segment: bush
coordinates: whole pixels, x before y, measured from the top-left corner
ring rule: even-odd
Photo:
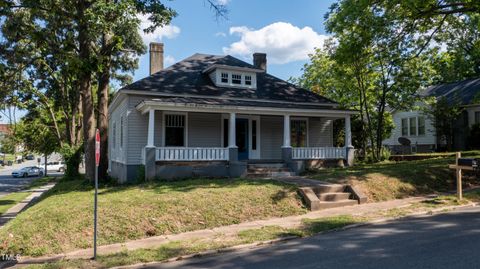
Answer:
[[[377,161],[382,161],[389,160],[391,153],[390,149],[387,147],[383,146],[381,150],[379,158],[381,158]],[[366,151],[364,159],[364,162],[369,163],[373,163],[376,161],[374,157],[373,150],[372,148],[368,148]]]
[[[144,165],[140,165],[137,171],[137,175],[136,180],[137,183],[141,183],[145,182],[145,167]]]
[[[468,139],[468,148],[471,149],[480,149],[480,124],[478,123],[471,126],[469,134]]]

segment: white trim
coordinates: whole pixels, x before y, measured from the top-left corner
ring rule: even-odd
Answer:
[[[122,90],[118,93],[137,95],[162,96],[167,97],[186,97],[197,98],[208,99],[231,100],[245,101],[256,102],[270,103],[287,104],[309,105],[314,106],[321,106],[338,107],[338,104],[320,103],[301,102],[277,101],[261,99],[243,98],[232,97],[212,96],[199,95],[187,94],[176,95],[173,93],[162,93],[149,91],[135,90]],[[355,111],[351,111],[353,115],[359,113]],[[348,111],[347,109],[343,111]]]
[[[221,69],[229,71],[246,72],[259,73],[263,73],[266,71],[262,69],[251,68],[245,67],[241,67],[226,65],[216,64],[212,64],[214,65],[211,65],[202,71],[202,73],[208,73],[214,70],[218,70]]]
[[[162,111],[162,119],[161,123],[162,131],[162,139],[161,143],[162,147],[180,147],[178,146],[165,146],[165,129],[166,131],[165,119],[166,115],[184,115],[185,117],[184,137],[184,144],[185,145],[180,148],[184,148],[188,147],[188,125],[189,127],[188,121],[189,117],[188,116],[188,112],[168,111]]]
[[[144,100],[135,107],[143,114],[150,108],[154,108],[157,110],[164,110],[188,112],[200,112],[223,113],[228,113],[235,112],[239,114],[250,114],[254,113],[258,115],[276,115],[283,116],[287,110],[291,114],[295,114],[299,116],[324,117],[343,118],[347,115],[357,114],[357,112],[344,110],[322,109],[299,109],[279,108],[248,106],[227,106],[203,104],[183,103],[175,103]]]

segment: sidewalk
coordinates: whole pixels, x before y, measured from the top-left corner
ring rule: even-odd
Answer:
[[[56,184],[49,184],[42,187],[35,189],[31,190],[27,190],[32,192],[33,193],[26,198],[26,199],[15,205],[9,209],[2,215],[0,217],[0,229],[9,221],[14,218],[24,209],[35,200],[37,199],[47,191],[52,188]]]
[[[244,230],[261,228],[265,226],[278,226],[286,228],[293,228],[298,227],[302,224],[302,220],[307,218],[311,219],[344,215],[359,215],[406,206],[412,203],[414,203],[430,199],[425,196],[423,197],[415,197],[376,203],[369,203],[361,205],[328,209],[324,210],[311,212],[301,215],[248,222],[238,224],[188,232],[172,235],[158,236],[121,243],[99,246],[97,250],[98,255],[104,255],[121,252],[127,250],[132,250],[144,248],[156,248],[173,241],[177,241],[195,239],[203,239],[214,238],[218,235],[232,235],[236,234],[240,231]],[[92,257],[93,249],[83,249],[63,254],[33,258],[25,257],[19,261],[18,265],[54,261],[62,259],[87,259]]]

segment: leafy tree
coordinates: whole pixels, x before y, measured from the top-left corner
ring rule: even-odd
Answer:
[[[435,128],[437,140],[439,142],[445,142],[447,147],[448,151],[452,150],[453,143],[454,129],[454,122],[456,121],[463,111],[463,107],[458,103],[449,103],[446,98],[442,97],[443,98],[430,98],[425,101],[427,105],[423,109],[426,113],[427,116],[432,122],[433,127]]]

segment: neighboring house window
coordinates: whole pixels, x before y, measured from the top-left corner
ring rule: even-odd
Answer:
[[[113,139],[112,137],[113,142],[112,144],[112,148],[115,148],[116,146],[116,124],[114,121],[113,126],[112,130],[113,129],[112,131],[113,133]]]
[[[409,131],[410,136],[414,136],[417,135],[416,130],[417,132],[416,128],[417,130],[416,126],[417,126],[416,122],[416,118],[415,117],[413,118],[409,118],[409,125],[410,133]]]
[[[306,147],[307,128],[307,124],[306,120],[292,120],[291,123],[291,143],[292,147]]]
[[[248,86],[252,85],[252,76],[248,75],[245,75],[245,85],[249,85]]]
[[[480,111],[476,111],[475,113],[474,122],[476,124],[480,124]]]
[[[224,72],[222,72],[221,75],[221,82],[224,83],[228,83],[229,79],[229,74]]]
[[[241,75],[239,74],[232,74],[232,84],[242,85],[241,84]]]
[[[121,117],[120,122],[120,148],[123,148],[123,135],[124,125],[124,121],[123,117]]]
[[[407,118],[403,118],[401,121],[402,135],[403,136],[408,136],[408,120]]]
[[[421,117],[418,117],[418,135],[425,135],[425,119],[422,115]]]
[[[252,150],[256,150],[257,148],[257,122],[256,120],[252,120]]]
[[[167,114],[165,117],[165,146],[185,146],[185,115]]]

